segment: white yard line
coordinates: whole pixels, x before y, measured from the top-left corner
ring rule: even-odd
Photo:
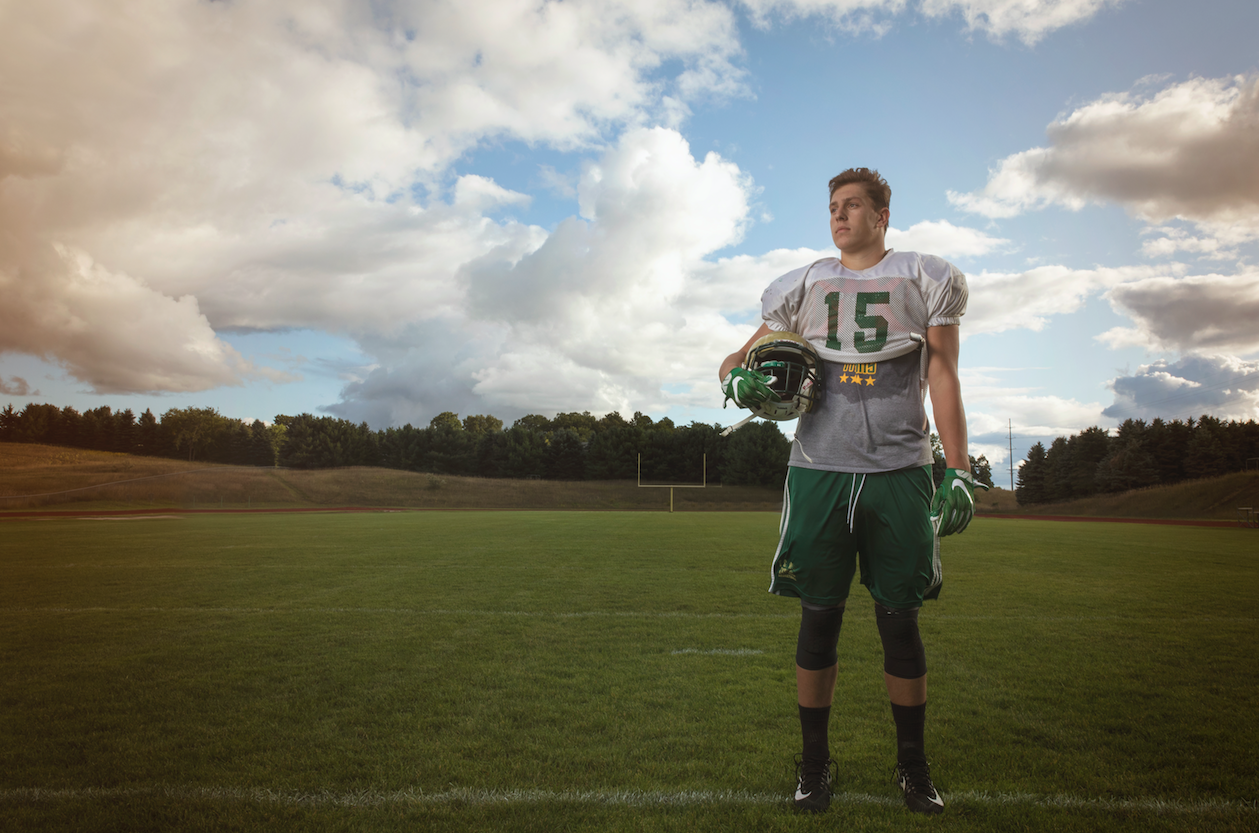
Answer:
[[[0,607],[0,614],[78,613],[122,614],[135,613],[208,614],[296,615],[309,614],[355,614],[421,616],[452,616],[571,619],[600,618],[650,619],[774,620],[799,619],[799,614],[795,609],[782,614],[669,611],[521,611],[470,609],[382,608],[321,607],[317,608],[291,607]],[[1051,623],[1108,622],[1143,623],[1206,623],[1210,622],[1251,623],[1259,622],[1259,617],[1235,616],[1070,616],[1010,615],[993,614],[989,615],[943,615],[931,617],[930,621],[1009,621]]]
[[[159,785],[144,787],[116,788],[0,788],[0,801],[54,802],[153,798],[169,800],[267,804],[286,806],[389,807],[393,806],[571,804],[646,808],[709,805],[763,805],[786,804],[788,796],[737,790],[698,790],[674,792],[626,790],[617,791],[579,790],[556,791],[531,789],[507,790],[453,789],[431,792],[421,790],[336,792],[328,790],[309,792],[248,788]],[[1256,801],[1216,800],[1189,802],[1155,797],[1127,799],[973,791],[943,793],[947,805],[1016,806],[1048,809],[1118,811],[1198,816],[1228,813],[1256,814],[1259,810]],[[837,793],[834,802],[899,807],[903,803],[899,796]]]

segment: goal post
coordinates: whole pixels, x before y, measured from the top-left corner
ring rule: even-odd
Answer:
[[[673,490],[676,488],[706,488],[706,453],[703,454],[702,467],[702,484],[643,484],[641,481],[641,452],[638,455],[638,480],[637,484],[639,488],[667,488],[670,490],[669,511],[671,514],[674,510],[674,495]]]

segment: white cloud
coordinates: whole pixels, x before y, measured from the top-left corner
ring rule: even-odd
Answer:
[[[1020,273],[983,273],[967,275],[969,292],[968,310],[963,320],[962,333],[966,336],[982,333],[994,333],[1023,328],[1039,331],[1047,324],[1049,316],[1067,314],[1078,311],[1087,299],[1110,288],[1183,270],[1183,266],[1174,264],[1169,267],[1135,266],[1079,270],[1057,265],[1040,266]]]
[[[1122,0],[921,0],[913,5],[923,17],[940,19],[960,16],[970,31],[981,31],[997,41],[1012,34],[1027,44],[1034,44],[1057,29],[1088,20],[1106,7],[1119,5]],[[775,16],[788,18],[810,16],[824,17],[839,29],[851,32],[870,32],[876,35],[884,34],[890,27],[893,19],[912,5],[906,0],[740,0],[757,26],[767,27]]]
[[[1239,247],[1248,242],[1255,236],[1255,230],[1243,223],[1226,224],[1220,223],[1199,223],[1195,232],[1184,229],[1183,224],[1170,223],[1165,225],[1149,226],[1141,232],[1149,238],[1142,243],[1141,251],[1144,256],[1152,258],[1172,256],[1181,251],[1199,255],[1202,260],[1235,260],[1239,258]]]
[[[30,396],[39,396],[39,390],[32,390],[26,379],[18,376],[11,376],[9,382],[5,381],[4,377],[0,376],[0,395],[23,397]]]
[[[50,0],[6,8],[0,35],[0,74],[24,80],[0,99],[0,229],[0,272],[46,309],[73,309],[75,325],[5,326],[2,349],[52,357],[99,391],[191,390],[238,382],[253,371],[214,336],[215,328],[315,328],[360,337],[458,313],[465,301],[456,277],[460,265],[490,254],[511,263],[542,245],[546,232],[483,214],[525,205],[529,198],[473,173],[451,182],[450,165],[482,141],[512,139],[563,149],[598,148],[609,133],[661,117],[680,118],[696,99],[744,94],[734,14],[724,4],[694,0],[678,2],[484,0],[463,6],[422,2],[366,4],[337,0],[259,4],[138,2],[123,15],[107,5]],[[130,297],[154,325],[143,329],[111,317],[114,297]],[[55,244],[90,260],[90,270],[69,270],[51,253]],[[420,201],[416,187],[436,196]]]
[[[1003,159],[982,190],[970,193],[948,192],[949,200],[962,209],[998,219],[1055,204],[1075,210],[1089,203],[1117,202],[1149,223],[1163,223],[1176,218],[1193,222],[1208,235],[1236,242],[1259,237],[1259,100],[1259,78],[1236,77],[1216,79],[1197,78],[1169,86],[1149,97],[1133,93],[1110,94],[1079,108],[1048,126],[1050,146],[1023,151]],[[1150,252],[1166,253],[1178,249],[1174,238],[1151,245]]]
[[[969,432],[975,436],[1004,436],[1012,423],[1015,435],[1055,436],[1072,434],[1102,421],[1103,404],[1096,402],[1086,402],[1050,395],[1038,395],[1018,390],[988,390],[980,387],[964,388],[967,411]]]
[[[1161,417],[1165,419],[1192,417],[1207,414],[1223,419],[1249,420],[1259,418],[1259,362],[1242,360],[1232,356],[1199,355],[1183,357],[1173,362],[1161,360],[1140,367],[1135,374],[1117,377],[1109,382],[1115,396],[1113,404],[1105,409],[1105,415],[1113,419]]]
[[[948,258],[963,258],[980,256],[1009,246],[1011,241],[990,236],[976,229],[956,226],[946,221],[922,221],[903,231],[895,228],[888,228],[886,239],[888,245],[899,250],[929,253]]]
[[[1115,329],[1098,336],[1099,340],[1113,347],[1140,345],[1152,350],[1174,350],[1186,352],[1209,352],[1232,351],[1243,355],[1259,350],[1259,272],[1250,271],[1228,276],[1215,274],[1181,277],[1151,277],[1116,286],[1105,295],[1113,307],[1133,318],[1136,327]]]
[[[1058,29],[1088,20],[1105,8],[1118,5],[1123,0],[923,0],[921,10],[926,16],[943,17],[959,14],[965,19],[970,30],[982,31],[994,38],[999,39],[1012,34],[1027,44],[1032,45]]]
[[[290,378],[288,374],[253,367],[216,335],[192,296],[173,298],[155,291],[130,275],[108,271],[84,253],[57,246],[32,263],[44,279],[39,281],[24,280],[22,273],[0,269],[0,293],[6,301],[0,307],[0,350],[18,350],[44,357],[55,357],[74,377],[91,383],[99,392],[168,391],[196,391],[224,385],[239,384],[242,377],[265,377],[277,382]]]

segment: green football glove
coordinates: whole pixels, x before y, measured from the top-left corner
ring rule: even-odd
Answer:
[[[726,400],[735,402],[738,407],[747,408],[770,401],[780,401],[780,397],[768,386],[774,382],[775,378],[758,372],[741,368],[733,368],[720,383]],[[726,401],[722,400],[725,408]]]
[[[968,525],[974,514],[974,488],[988,490],[988,486],[976,480],[970,472],[960,469],[948,468],[941,484],[932,497],[930,514],[932,523],[938,536],[942,537],[962,532]]]

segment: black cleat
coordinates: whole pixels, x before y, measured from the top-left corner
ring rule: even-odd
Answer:
[[[892,779],[903,791],[906,805],[911,811],[926,814],[938,814],[943,812],[944,802],[933,785],[930,775],[929,766],[926,761],[898,762]]]
[[[832,793],[832,783],[836,776],[836,764],[834,759],[818,760],[804,760],[801,755],[796,755],[796,765],[797,787],[794,797],[794,806],[799,812],[820,813],[828,809]]]

